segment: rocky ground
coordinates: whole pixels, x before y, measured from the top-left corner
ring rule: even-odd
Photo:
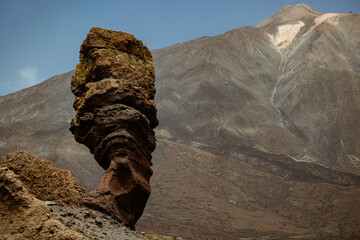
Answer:
[[[21,240],[25,239],[38,240],[78,240],[85,239],[132,240],[139,239],[180,240],[181,238],[165,236],[152,235],[133,231],[128,228],[117,219],[102,213],[79,205],[80,200],[84,193],[83,188],[70,171],[55,168],[50,161],[31,155],[26,152],[22,151],[23,152],[11,153],[0,158],[0,240]]]
[[[147,234],[143,232],[139,232],[133,231],[126,227],[115,219],[110,216],[97,211],[82,207],[78,208],[74,207],[69,207],[59,206],[49,202],[47,203],[50,208],[54,218],[58,220],[62,223],[67,227],[77,232],[90,239],[99,239],[116,240],[120,239],[125,240],[151,239],[168,240],[179,240],[183,238],[172,236],[167,236],[153,235]]]

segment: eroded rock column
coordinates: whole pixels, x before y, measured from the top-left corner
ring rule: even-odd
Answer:
[[[69,128],[74,135],[77,142],[84,144],[88,147],[98,163],[106,170],[101,178],[97,188],[82,199],[83,204],[108,213],[118,218],[133,229],[136,222],[142,214],[151,191],[149,181],[152,174],[151,165],[151,154],[155,148],[155,135],[153,129],[159,124],[156,115],[156,107],[154,99],[155,93],[155,72],[151,53],[142,43],[130,34],[96,28],[92,28],[83,43],[80,50],[80,61],[71,82],[71,89],[75,96],[74,107],[76,111],[76,115]]]

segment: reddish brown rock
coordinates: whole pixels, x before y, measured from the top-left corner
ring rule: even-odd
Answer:
[[[87,206],[104,211],[115,216],[132,228],[141,215],[151,191],[149,181],[152,174],[151,165],[151,154],[155,148],[155,135],[153,129],[158,123],[154,98],[155,94],[155,71],[151,53],[141,42],[129,34],[96,28],[92,28],[83,43],[80,50],[80,61],[71,82],[71,89],[75,96],[74,107],[77,113],[71,124],[70,129],[78,142],[86,145],[94,155],[97,162],[106,170],[102,177],[96,190],[88,194],[82,201]]]

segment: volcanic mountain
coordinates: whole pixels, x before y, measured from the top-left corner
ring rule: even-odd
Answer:
[[[160,124],[156,131],[158,142],[153,158],[152,194],[144,213],[138,224],[138,229],[181,236],[186,239],[238,239],[242,237],[297,238],[315,239],[340,236],[344,238],[355,239],[360,235],[360,208],[358,201],[360,194],[360,74],[360,15],[351,13],[321,13],[304,4],[287,6],[274,15],[253,27],[242,27],[214,37],[204,37],[165,48],[152,51],[156,70],[156,100]],[[88,191],[94,189],[102,172],[86,148],[76,143],[68,130],[69,122],[74,115],[70,82],[73,71],[49,79],[38,85],[0,98],[0,156],[15,150],[24,150],[54,162],[56,167],[71,169]]]
[[[167,130],[175,139],[181,139],[194,146],[209,150],[217,154],[242,159],[242,149],[247,146],[263,152],[278,154],[283,154],[298,162],[310,162],[346,172],[359,173],[360,155],[359,149],[360,131],[359,99],[360,41],[359,14],[323,14],[303,4],[292,7],[288,5],[275,15],[253,27],[247,27],[236,29],[215,37],[206,37],[158,50],[153,51],[156,60],[158,99],[160,122],[160,127]]]

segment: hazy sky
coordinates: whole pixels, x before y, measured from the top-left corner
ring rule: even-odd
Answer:
[[[218,35],[232,29],[250,25],[253,26],[274,14],[287,4],[294,5],[304,3],[317,10],[324,13],[335,12],[349,12],[360,13],[360,0],[311,0],[307,1],[287,0],[216,0],[119,0],[115,1],[103,0],[0,0],[0,96],[7,94],[38,83],[57,74],[65,73],[75,68],[78,61],[78,52],[81,44],[91,27],[95,26],[113,30],[123,31],[133,34],[151,49],[161,48],[200,37]]]

